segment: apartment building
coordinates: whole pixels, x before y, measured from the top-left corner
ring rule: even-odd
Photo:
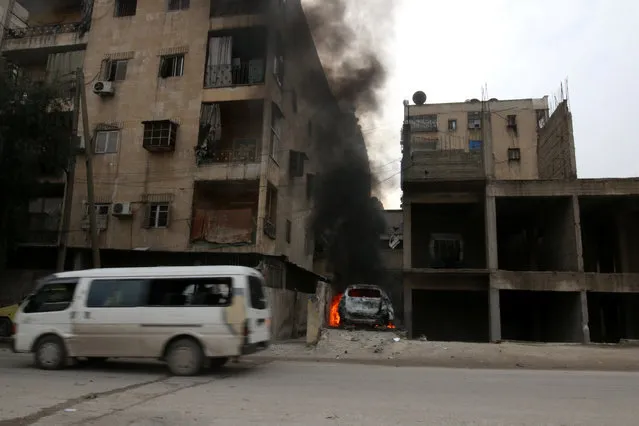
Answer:
[[[403,275],[405,321],[411,337],[425,336],[430,340],[490,341],[513,340],[556,342],[616,342],[639,337],[639,275],[636,269],[639,253],[636,246],[639,185],[638,179],[577,179],[572,120],[568,99],[562,98],[550,106],[548,98],[509,100],[469,100],[457,103],[425,104],[423,96],[415,95],[416,104],[405,103],[405,119],[402,136],[403,158]]]
[[[304,93],[309,87],[327,94],[322,109],[337,109],[310,34],[295,33],[295,44],[306,46],[306,55],[285,55],[286,19],[299,21],[303,13],[300,0],[94,0],[18,0],[28,12],[25,28],[7,28],[1,52],[25,72],[42,76],[71,74],[79,65],[84,71],[89,129],[93,139],[93,177],[102,266],[234,263],[263,268],[270,286],[314,292],[313,239],[308,230],[312,206],[313,178],[322,165],[312,155],[310,145],[312,121],[318,110]],[[85,152],[90,145],[80,137],[68,239],[69,253],[67,268],[91,267]],[[50,230],[57,231],[65,184],[33,203],[31,214],[48,214]],[[57,247],[59,235],[54,232],[49,241],[31,241],[30,245]]]

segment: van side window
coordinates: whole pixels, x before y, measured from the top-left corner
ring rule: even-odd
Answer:
[[[233,278],[229,277],[212,277],[210,278],[186,278],[164,279],[155,279],[151,281],[148,306],[229,306],[231,303],[233,292],[232,293]]]
[[[131,279],[104,279],[102,280],[94,280],[90,283],[90,287],[87,299],[86,306],[92,308],[100,308],[135,307],[144,305],[147,285],[147,280]]]
[[[250,302],[250,306],[254,309],[263,310],[267,308],[266,302],[266,298],[264,292],[262,282],[258,277],[252,276],[248,277],[249,282]]]
[[[25,313],[57,312],[66,310],[72,303],[77,282],[75,281],[59,281],[45,284],[31,297],[24,309]]]

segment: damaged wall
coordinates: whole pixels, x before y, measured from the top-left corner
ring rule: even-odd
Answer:
[[[283,340],[296,339],[306,335],[307,327],[307,317],[308,299],[311,294],[283,289],[278,289],[267,287],[265,289],[271,311],[271,332],[274,340]]]
[[[572,123],[572,115],[569,109],[568,101],[566,100],[559,105],[544,125],[538,132],[538,146],[537,150],[538,162],[538,171],[540,179],[560,179],[571,180],[577,178],[576,157],[575,153]]]

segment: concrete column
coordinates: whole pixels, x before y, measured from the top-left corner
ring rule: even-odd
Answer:
[[[583,245],[581,229],[580,214],[579,201],[577,196],[573,194],[572,198],[572,207],[574,228],[575,242],[576,247],[577,264],[576,262],[578,272],[584,272]]]
[[[486,268],[491,272],[498,270],[498,257],[497,234],[496,198],[491,195],[486,195],[485,202],[485,223],[486,245]],[[487,188],[488,192],[491,188]]]
[[[500,305],[500,298],[499,289],[493,288],[489,288],[489,338],[491,343],[497,343],[501,341],[501,328]]]
[[[408,338],[411,339],[413,338],[413,325],[412,318],[413,314],[412,309],[412,288],[406,283],[404,278],[403,282],[404,296],[404,324],[408,334]]]
[[[581,291],[580,294],[581,316],[582,340],[583,344],[588,344],[591,342],[590,339],[589,318],[587,298],[587,291]]]
[[[412,237],[411,223],[412,217],[412,203],[409,201],[403,203],[403,269],[410,269],[412,266],[412,243],[411,245]]]

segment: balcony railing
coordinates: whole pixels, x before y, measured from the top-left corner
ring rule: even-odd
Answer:
[[[75,23],[52,24],[20,28],[7,28],[4,32],[4,37],[7,39],[17,39],[31,37],[54,35],[62,33],[70,33],[77,32],[88,29],[86,26],[87,24],[83,22],[73,22]]]
[[[221,17],[238,15],[261,14],[265,12],[268,2],[263,0],[215,0],[211,2],[210,17]]]
[[[256,85],[263,84],[265,79],[265,61],[262,59],[255,59],[235,65],[217,65],[207,66],[205,80],[205,88],[212,88],[230,87],[244,85]]]
[[[247,148],[243,148],[223,150],[214,150],[201,159],[200,164],[227,163],[257,163],[257,150],[255,146],[251,149]]]

